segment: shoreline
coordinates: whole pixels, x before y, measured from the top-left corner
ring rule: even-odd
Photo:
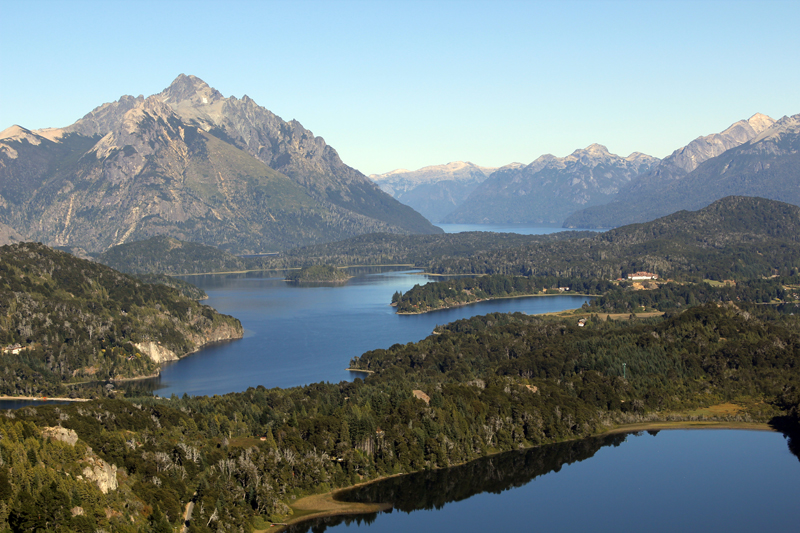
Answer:
[[[255,272],[274,272],[294,270],[301,270],[303,267],[286,267],[284,268],[251,269],[232,271],[202,272],[179,274],[165,274],[172,277],[191,276],[226,274],[241,274]],[[421,268],[411,264],[383,264],[367,265],[358,264],[354,265],[335,266],[337,268],[341,269],[352,268],[367,267],[371,268],[376,267],[402,267]],[[430,274],[434,276],[438,274]]]
[[[2,395],[0,397],[0,401],[48,401],[71,402],[85,402],[92,401],[92,399],[82,398],[53,397],[43,396],[12,396]]]
[[[542,297],[572,296],[595,297],[601,296],[599,295],[577,293],[569,292],[571,293],[547,294],[525,294],[509,296],[494,297],[459,303],[453,305],[429,309],[425,311],[407,312],[396,311],[396,315],[419,315],[439,311],[456,308],[479,303],[497,300]],[[394,303],[390,306],[395,306],[398,304]],[[564,310],[567,311],[572,311],[576,309]],[[565,311],[559,311],[560,314]],[[541,313],[545,315],[550,313]]]
[[[386,511],[394,507],[389,503],[374,503],[370,504],[338,501],[335,496],[342,492],[395,477],[415,473],[414,472],[384,476],[327,492],[303,497],[295,501],[290,507],[301,512],[299,516],[290,515],[279,525],[275,522],[276,529],[258,530],[257,533],[265,531],[284,531],[285,527],[320,518],[347,515],[355,516],[361,514]],[[608,429],[580,439],[568,439],[564,442],[621,433],[634,433],[642,431],[685,430],[733,430],[778,432],[766,422],[742,422],[718,420],[687,421],[648,422],[625,424]],[[495,452],[472,460],[475,460],[506,452]],[[460,465],[451,465],[449,468]]]

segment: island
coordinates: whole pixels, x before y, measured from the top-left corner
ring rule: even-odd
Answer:
[[[314,265],[312,266],[305,266],[298,270],[289,273],[286,277],[287,281],[295,283],[343,283],[352,277],[341,269],[330,265]]]

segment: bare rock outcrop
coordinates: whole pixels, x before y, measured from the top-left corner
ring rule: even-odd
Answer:
[[[78,439],[77,433],[73,430],[61,427],[43,427],[42,432],[43,436],[60,441],[65,442],[73,447]]]
[[[137,343],[133,345],[142,353],[148,356],[154,362],[159,364],[165,362],[178,360],[178,356],[173,351],[155,342],[151,341],[149,342]]]
[[[83,471],[83,476],[88,480],[96,483],[99,489],[105,494],[118,488],[117,477],[117,467],[106,462],[93,454],[85,459],[88,464]]]

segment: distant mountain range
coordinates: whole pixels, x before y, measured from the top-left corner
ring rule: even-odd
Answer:
[[[545,154],[526,166],[509,166],[499,169],[475,189],[463,203],[441,221],[449,223],[531,224],[558,225],[571,213],[589,205],[595,205],[609,201],[621,188],[637,175],[658,165],[659,159],[636,152],[625,158],[612,154],[602,145],[594,144],[563,158]]]
[[[662,160],[636,152],[627,157],[611,154],[603,145],[595,144],[562,158],[544,154],[529,165],[514,164],[496,169],[485,180],[471,182],[472,191],[459,202],[455,194],[449,197],[446,206],[433,191],[447,190],[454,181],[443,171],[449,166],[431,167],[414,172],[396,171],[380,176],[372,176],[387,192],[419,209],[424,201],[434,205],[427,212],[440,214],[435,220],[442,223],[505,224],[536,224],[574,228],[607,228],[652,220],[680,210],[697,210],[725,196],[757,196],[800,205],[800,169],[797,152],[800,115],[776,120],[761,114],[756,114],[746,120],[740,120],[721,132],[697,138]],[[425,178],[413,179],[418,173]]]
[[[401,202],[413,208],[434,223],[439,222],[458,206],[462,204],[471,193],[497,169],[496,167],[481,167],[469,162],[458,161],[442,165],[428,166],[415,171],[400,169],[384,174],[375,174],[368,176],[379,185],[382,190]],[[523,166],[515,163],[508,166]]]
[[[403,234],[441,232],[412,209],[391,198],[361,173],[343,163],[334,149],[295,121],[286,122],[246,96],[226,98],[197,77],[181,75],[165,90],[148,98],[124,96],[114,103],[103,104],[69,127],[34,131],[15,125],[0,133],[0,223],[8,226],[9,241],[20,237],[59,246],[79,246],[95,253],[115,245],[159,235],[208,244],[239,253],[271,251],[378,231]]]
[[[727,165],[742,152],[739,148],[758,142],[762,135],[771,138],[772,133],[786,127],[786,121],[797,123],[796,119],[783,119],[777,123],[771,118],[761,114],[755,114],[750,119],[738,121],[722,132],[698,138],[687,145],[675,151],[649,172],[643,173],[622,189],[609,204],[584,209],[568,217],[564,223],[564,227],[604,228],[651,220],[684,209],[693,210],[701,208],[720,198],[731,195],[759,196],[796,204],[798,197],[796,190],[800,182],[800,172],[795,172],[792,185],[786,180],[781,184],[774,182],[765,175],[760,180],[743,180],[739,174],[741,168],[736,171],[730,168],[725,176],[714,173],[723,170],[717,163],[723,160],[728,161]],[[790,154],[782,148],[773,145],[770,149],[757,150],[747,158],[751,162],[759,158],[781,159]],[[754,167],[747,172],[760,172]]]

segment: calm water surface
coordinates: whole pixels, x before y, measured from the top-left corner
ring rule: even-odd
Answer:
[[[605,437],[511,453],[484,459],[449,472],[422,473],[388,481],[346,497],[353,500],[395,502],[395,511],[354,519],[330,519],[294,528],[292,533],[310,530],[334,532],[366,530],[370,533],[418,532],[557,531],[738,532],[796,532],[800,525],[800,460],[789,451],[782,433],[723,430],[678,430],[648,434]]]
[[[372,349],[387,348],[397,343],[415,342],[430,335],[435,326],[463,318],[494,312],[511,312],[542,313],[580,307],[587,298],[578,296],[534,297],[492,301],[420,315],[397,315],[389,304],[394,291],[405,292],[416,284],[423,284],[433,279],[413,271],[378,271],[374,268],[353,270],[355,277],[340,286],[296,286],[285,283],[281,275],[266,273],[196,276],[184,278],[204,289],[210,295],[206,303],[219,311],[239,318],[245,329],[245,338],[210,347],[163,368],[157,395],[209,395],[243,391],[252,386],[289,387],[324,381],[333,382],[352,379],[358,375],[345,370],[352,358]]]
[[[435,224],[447,233],[455,233],[479,231],[502,233],[514,233],[524,235],[533,235],[548,234],[566,231],[605,231],[603,230],[594,230],[570,229],[558,227],[549,227],[506,224]]]

